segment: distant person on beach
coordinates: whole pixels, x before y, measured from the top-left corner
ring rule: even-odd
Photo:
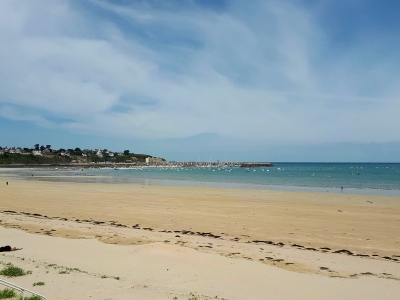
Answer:
[[[341,186],[341,190],[343,193],[343,186]]]
[[[8,182],[6,182],[6,185],[8,185]]]
[[[20,250],[23,248],[10,247],[12,246],[6,245],[8,246],[0,247],[0,252],[4,252],[15,251]]]

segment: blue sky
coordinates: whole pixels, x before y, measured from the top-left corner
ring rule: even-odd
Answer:
[[[145,153],[171,160],[300,161],[365,161],[400,162],[400,37],[399,1],[341,0],[301,1],[256,0],[252,1],[179,0],[169,1],[87,0],[53,1],[49,0],[23,1],[1,0],[0,8],[0,146],[16,146],[31,147],[35,144],[50,144],[56,148],[105,148],[116,151],[128,149],[136,153]]]

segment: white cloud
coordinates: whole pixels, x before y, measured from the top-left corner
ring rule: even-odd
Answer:
[[[229,12],[217,14],[210,11],[182,11],[178,14],[147,7],[120,7],[97,0],[90,2],[106,10],[103,14],[113,14],[113,18],[87,17],[84,9],[69,5],[67,1],[44,1],[33,3],[29,1],[0,1],[0,63],[1,117],[45,123],[58,118],[71,120],[50,123],[66,130],[145,138],[169,138],[184,137],[205,133],[215,133],[222,136],[255,139],[269,141],[326,142],[333,141],[342,142],[399,141],[391,132],[400,132],[400,122],[395,123],[399,109],[397,89],[388,94],[376,92],[373,98],[357,97],[362,86],[359,77],[365,75],[354,70],[346,75],[346,61],[339,61],[335,68],[321,71],[314,58],[324,41],[324,33],[318,26],[311,11],[276,1],[256,2],[248,6],[236,1]],[[380,76],[382,69],[376,66],[376,73],[368,76]]]

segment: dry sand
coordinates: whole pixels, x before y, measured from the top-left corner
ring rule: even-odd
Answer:
[[[26,181],[3,177],[0,186],[0,232],[3,244],[24,247],[21,251],[1,254],[0,261],[4,263],[11,262],[23,268],[32,270],[34,274],[10,280],[44,294],[49,299],[172,299],[188,299],[190,291],[199,295],[201,299],[221,298],[230,299],[400,299],[400,197],[307,193],[258,190],[148,186],[121,184],[99,184]],[[33,282],[44,281],[46,286],[32,287]],[[58,274],[67,267],[69,274]]]

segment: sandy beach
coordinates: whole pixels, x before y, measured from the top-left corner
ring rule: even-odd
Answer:
[[[10,262],[24,269],[33,271],[31,275],[7,279],[43,294],[50,299],[189,299],[192,292],[201,299],[278,299],[400,299],[400,197],[239,189],[157,186],[125,184],[96,184],[16,180],[3,176],[0,186],[0,230],[3,244],[24,247],[21,251],[2,254],[0,260],[3,265]],[[32,287],[33,282],[44,281],[46,285]]]

